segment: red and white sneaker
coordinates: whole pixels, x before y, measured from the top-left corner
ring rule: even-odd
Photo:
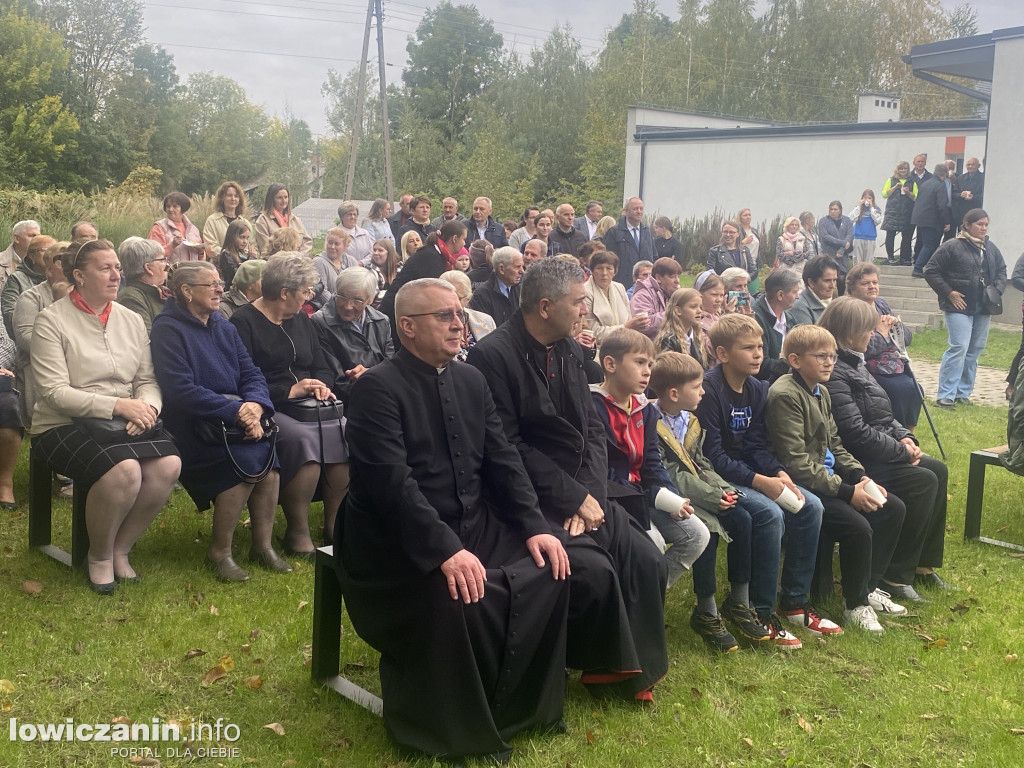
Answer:
[[[776,614],[774,613],[765,616],[759,617],[769,632],[768,642],[778,647],[783,650],[797,650],[802,648],[802,642],[794,635],[786,630]]]
[[[818,615],[809,605],[799,607],[781,612],[789,623],[804,627],[808,631],[816,635],[831,637],[843,634],[843,629],[838,624]]]

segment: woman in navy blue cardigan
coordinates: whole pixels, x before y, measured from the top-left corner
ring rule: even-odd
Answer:
[[[255,475],[268,463],[270,447],[264,437],[260,419],[274,411],[264,375],[251,359],[234,326],[216,312],[224,287],[215,266],[207,261],[178,265],[169,282],[175,298],[167,303],[152,325],[151,344],[156,376],[164,396],[163,420],[183,454],[180,480],[200,510],[214,506],[212,538],[206,561],[224,582],[246,581],[249,575],[232,560],[232,540],[242,508],[249,505],[253,533],[248,560],[275,572],[288,572],[293,569],[273,550],[271,540],[279,488],[279,474],[276,468],[257,484],[244,483],[236,474],[223,447],[202,442],[196,435],[197,422],[210,417],[241,425],[250,441],[232,445],[232,454],[243,471]],[[240,402],[224,395],[240,396]]]

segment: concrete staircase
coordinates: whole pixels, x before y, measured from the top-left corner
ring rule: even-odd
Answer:
[[[917,331],[925,327],[938,328],[944,327],[944,314],[939,310],[937,296],[924,279],[911,277],[911,267],[898,267],[880,264],[879,269],[880,296],[888,302],[893,310],[912,331]]]

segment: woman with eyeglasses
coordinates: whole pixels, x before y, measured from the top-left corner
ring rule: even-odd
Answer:
[[[757,264],[748,247],[739,242],[741,229],[739,224],[733,221],[727,221],[722,224],[720,243],[709,250],[705,260],[706,267],[721,275],[727,268],[736,267],[746,270],[748,274],[748,282],[753,282],[757,276]]]
[[[344,402],[347,398],[352,386],[366,370],[393,356],[395,352],[389,319],[371,306],[377,287],[377,279],[372,271],[359,267],[343,271],[335,281],[333,298],[311,318],[327,362],[334,372],[335,392]]]
[[[309,528],[309,507],[320,485],[325,509],[321,540],[331,541],[336,512],[348,487],[348,454],[342,435],[341,408],[317,406],[313,400],[329,404],[336,400],[334,374],[327,361],[311,320],[303,311],[303,306],[313,295],[317,273],[308,257],[298,252],[281,252],[268,259],[261,278],[262,295],[251,304],[239,308],[231,318],[246,348],[266,379],[280,432],[277,445],[280,464],[280,502],[287,522],[283,545],[285,554],[313,561],[315,551]]]
[[[112,595],[118,582],[137,582],[139,578],[128,559],[131,549],[166,503],[182,466],[176,446],[158,422],[163,397],[154,375],[148,336],[142,317],[115,302],[121,279],[120,265],[112,244],[106,240],[93,240],[68,250],[62,259],[62,269],[73,287],[69,295],[53,303],[37,317],[33,328],[31,356],[36,395],[33,417],[33,448],[58,472],[71,477],[80,493],[87,488],[86,519],[89,536],[88,577],[91,590],[103,595]],[[81,417],[89,417],[90,422],[74,422]],[[100,432],[108,426],[109,436]]]
[[[864,357],[878,322],[878,315],[871,305],[853,296],[834,299],[818,322],[836,338],[838,358],[830,378],[825,384],[831,399],[832,414],[843,445],[863,466],[866,474],[905,503],[906,514],[895,551],[879,585],[898,602],[928,603],[916,590],[914,586],[947,587],[933,569],[942,566],[947,505],[948,470],[945,464],[923,453],[915,436],[895,419],[889,397],[866,369]]]
[[[222,581],[241,582],[250,577],[233,559],[232,543],[242,509],[249,506],[252,534],[248,562],[282,574],[293,570],[274,550],[271,541],[279,489],[279,473],[271,467],[261,479],[245,481],[234,469],[232,457],[242,471],[257,479],[272,460],[270,444],[264,433],[263,417],[274,414],[265,378],[247,352],[234,326],[217,312],[224,289],[216,268],[210,263],[182,264],[169,279],[173,296],[153,323],[152,342],[155,373],[165,395],[164,419],[168,430],[173,434],[183,457],[180,480],[200,511],[213,504],[212,536],[205,560]],[[199,437],[196,429],[203,420],[218,419],[245,429],[245,441],[231,445],[231,457],[223,446],[207,443]]]
[[[165,301],[171,295],[165,284],[167,279],[167,259],[157,242],[138,237],[130,237],[121,243],[118,253],[125,280],[125,284],[117,299],[118,303],[137,313],[142,317],[148,334],[151,329],[154,318],[162,311]]]

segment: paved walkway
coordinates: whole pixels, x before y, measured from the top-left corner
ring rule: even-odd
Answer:
[[[1006,380],[1007,371],[979,365],[972,400],[981,405],[1001,407],[1006,408],[1008,404],[1005,396]],[[914,374],[925,391],[929,408],[934,407],[934,402],[936,398],[939,364],[920,360],[915,360],[911,357]]]

